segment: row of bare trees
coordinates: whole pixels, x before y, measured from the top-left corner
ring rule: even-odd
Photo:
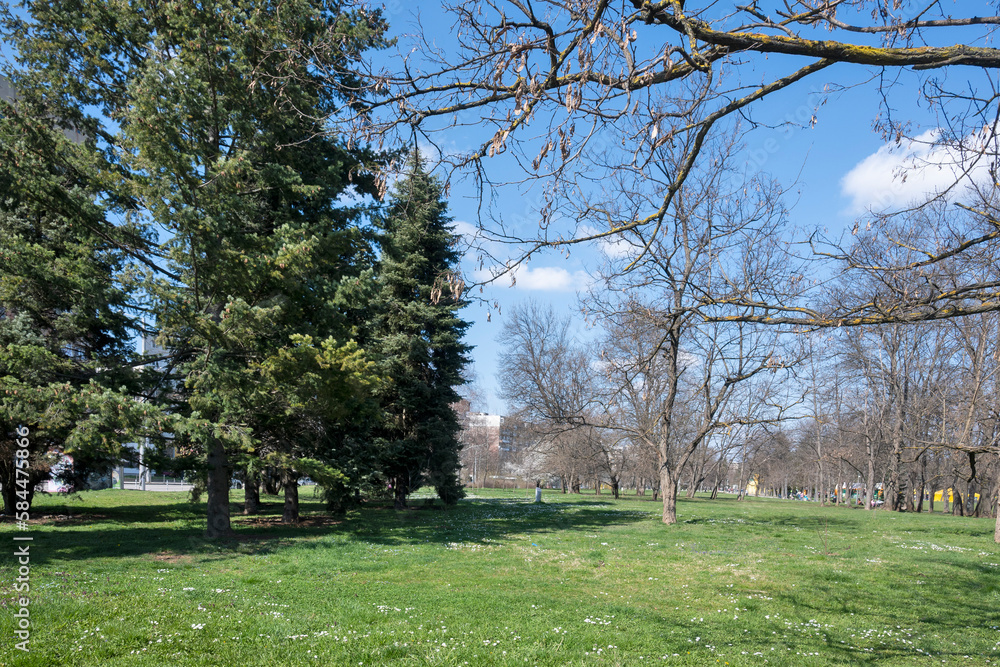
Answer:
[[[993,313],[919,326],[888,325],[870,329],[854,329],[829,337],[832,349],[811,391],[813,409],[807,443],[811,445],[820,487],[828,489],[854,474],[861,480],[870,503],[877,485],[882,485],[886,507],[895,510],[923,510],[922,499],[932,500],[935,490],[951,489],[956,501],[955,512],[989,516],[995,512],[1000,434],[1000,352],[997,341],[1000,336],[1000,319]]]
[[[575,479],[601,479],[617,494],[622,486],[663,492],[665,523],[675,523],[677,491],[730,485],[741,492],[750,486],[786,497],[791,490],[808,489],[810,498],[840,502],[851,491],[871,508],[883,497],[888,510],[920,510],[940,492],[955,499],[951,510],[978,516],[995,514],[1000,442],[1000,318],[995,312],[919,323],[897,323],[814,330],[790,330],[737,317],[707,317],[701,293],[718,293],[744,276],[746,284],[782,273],[766,265],[777,201],[759,187],[753,213],[725,214],[733,192],[702,182],[703,199],[670,218],[673,228],[644,240],[637,231],[632,246],[644,245],[640,261],[626,251],[609,256],[602,282],[584,298],[582,306],[594,324],[585,343],[574,337],[571,322],[533,304],[509,314],[500,338],[503,394],[536,431],[534,463],[572,487]],[[828,280],[830,301],[863,293],[885,303],[930,284],[937,290],[973,275],[982,282],[997,279],[990,253],[968,254],[926,265],[906,255],[919,245],[935,242],[927,235],[976,226],[975,215],[958,220],[954,214],[944,223],[922,226],[912,220],[882,223],[879,233],[863,234],[855,240],[854,257],[870,255],[869,271],[843,271]],[[909,270],[876,270],[888,264],[910,266]],[[726,170],[717,167],[710,176],[721,180]]]
[[[816,501],[842,503],[850,496],[872,508],[915,511],[932,510],[936,491],[954,513],[989,517],[994,511],[1000,460],[996,449],[1000,400],[1000,318],[993,314],[923,325],[844,330],[836,334],[807,334],[782,344],[801,348],[795,362],[765,374],[733,373],[731,368],[745,368],[753,342],[742,341],[743,366],[722,354],[740,328],[725,338],[717,323],[701,327],[698,344],[679,353],[676,388],[671,387],[672,370],[663,351],[619,327],[584,345],[571,335],[571,321],[533,303],[510,314],[502,336],[505,347],[501,374],[505,395],[519,413],[505,422],[503,472],[523,478],[556,478],[564,491],[607,484],[615,496],[626,487],[638,494],[662,492],[675,521],[678,490],[718,492],[723,489],[786,497],[800,490]],[[664,435],[662,421],[669,417],[671,431]],[[673,408],[666,408],[672,389],[675,395]]]

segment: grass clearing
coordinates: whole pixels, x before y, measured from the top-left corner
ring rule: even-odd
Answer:
[[[31,554],[31,653],[13,649],[14,565],[8,556],[0,567],[1,665],[643,665],[868,665],[995,664],[1000,662],[1000,549],[992,541],[992,520],[826,508],[796,501],[709,499],[680,500],[678,526],[666,527],[659,522],[660,504],[640,499],[546,493],[542,505],[530,503],[534,491],[475,490],[454,509],[444,509],[418,496],[407,511],[370,507],[337,520],[322,516],[320,503],[303,490],[304,526],[280,526],[281,498],[264,496],[265,516],[235,521],[240,539],[217,544],[202,540],[204,511],[180,493],[105,491],[37,499],[33,512]],[[12,553],[13,524],[0,526]]]

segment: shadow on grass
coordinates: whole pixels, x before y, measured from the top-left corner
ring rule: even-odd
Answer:
[[[186,493],[182,497],[164,498],[166,502],[149,504],[107,504],[107,501],[118,502],[130,500],[127,495],[100,498],[106,503],[101,505],[83,505],[79,495],[54,496],[32,506],[30,526],[38,525],[64,527],[77,525],[120,524],[150,524],[205,520],[205,502],[190,502]],[[264,496],[261,503],[261,515],[281,515],[283,507],[283,499],[278,496]],[[302,495],[299,502],[301,512],[319,512],[325,509],[323,502]],[[242,517],[243,503],[230,502],[230,511],[233,518]],[[3,517],[1,524],[13,524],[12,517]]]
[[[819,516],[812,515],[808,516],[795,515],[776,518],[768,522],[771,525],[786,527],[796,527],[804,530],[815,531],[822,531],[828,528],[842,528],[857,527],[858,523],[858,519],[853,517],[840,517],[823,515]]]
[[[583,531],[614,525],[618,526],[648,521],[652,518],[648,513],[625,510],[606,509],[603,503],[573,502],[536,504],[498,499],[470,501],[443,512],[419,513],[397,513],[389,511],[382,514],[366,513],[348,526],[353,536],[364,541],[384,545],[399,545],[431,542],[444,544],[455,542],[474,544],[485,544],[517,534],[542,535],[560,531],[574,530]]]
[[[236,555],[267,555],[294,544],[301,548],[329,548],[329,541],[313,539],[334,536],[346,537],[352,542],[392,546],[432,543],[443,545],[454,542],[487,544],[516,534],[529,533],[539,535],[568,530],[584,530],[649,521],[650,513],[609,508],[612,504],[587,500],[539,504],[507,499],[471,499],[452,508],[416,506],[402,512],[384,507],[366,507],[340,518],[307,513],[321,508],[321,503],[302,503],[304,525],[276,524],[281,512],[281,503],[265,503],[261,515],[245,518],[234,504],[231,509],[236,537],[211,542],[204,537],[204,509],[182,501],[174,504],[83,508],[67,519],[46,525],[43,531],[33,531],[32,563],[38,563],[123,557],[151,556],[154,560],[178,562],[224,559]],[[158,525],[172,522],[177,526]]]

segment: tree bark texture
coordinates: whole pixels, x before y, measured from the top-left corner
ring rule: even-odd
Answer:
[[[231,469],[227,453],[223,441],[217,438],[212,438],[209,445],[208,460],[207,503],[207,522],[206,537],[213,539],[227,537],[233,534],[230,517],[229,496],[231,481]]]
[[[298,475],[288,474],[284,481],[284,501],[283,508],[282,523],[297,524],[299,521],[299,496]]]
[[[255,515],[259,513],[261,504],[260,497],[259,480],[257,475],[248,471],[244,477],[244,509],[243,513],[246,515]]]
[[[676,508],[678,487],[678,483],[666,469],[661,469],[661,487],[663,491],[663,511],[662,520],[664,524],[671,525],[677,522]]]

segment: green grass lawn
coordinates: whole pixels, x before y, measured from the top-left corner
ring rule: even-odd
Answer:
[[[1,559],[0,665],[638,665],[908,665],[1000,663],[1000,550],[992,541],[992,520],[826,508],[797,501],[700,499],[679,502],[679,525],[664,527],[659,521],[660,504],[647,500],[546,492],[543,505],[532,505],[533,491],[473,491],[455,508],[427,507],[419,496],[408,511],[368,507],[338,520],[325,517],[309,489],[303,489],[304,526],[279,526],[280,498],[265,497],[266,515],[252,519],[237,518],[238,541],[216,544],[202,540],[204,506],[188,504],[186,494],[111,490],[37,499],[29,532],[19,534],[9,522],[1,525],[4,552],[12,554],[15,535],[31,535],[31,652],[15,651],[13,629],[15,564],[10,556]]]

